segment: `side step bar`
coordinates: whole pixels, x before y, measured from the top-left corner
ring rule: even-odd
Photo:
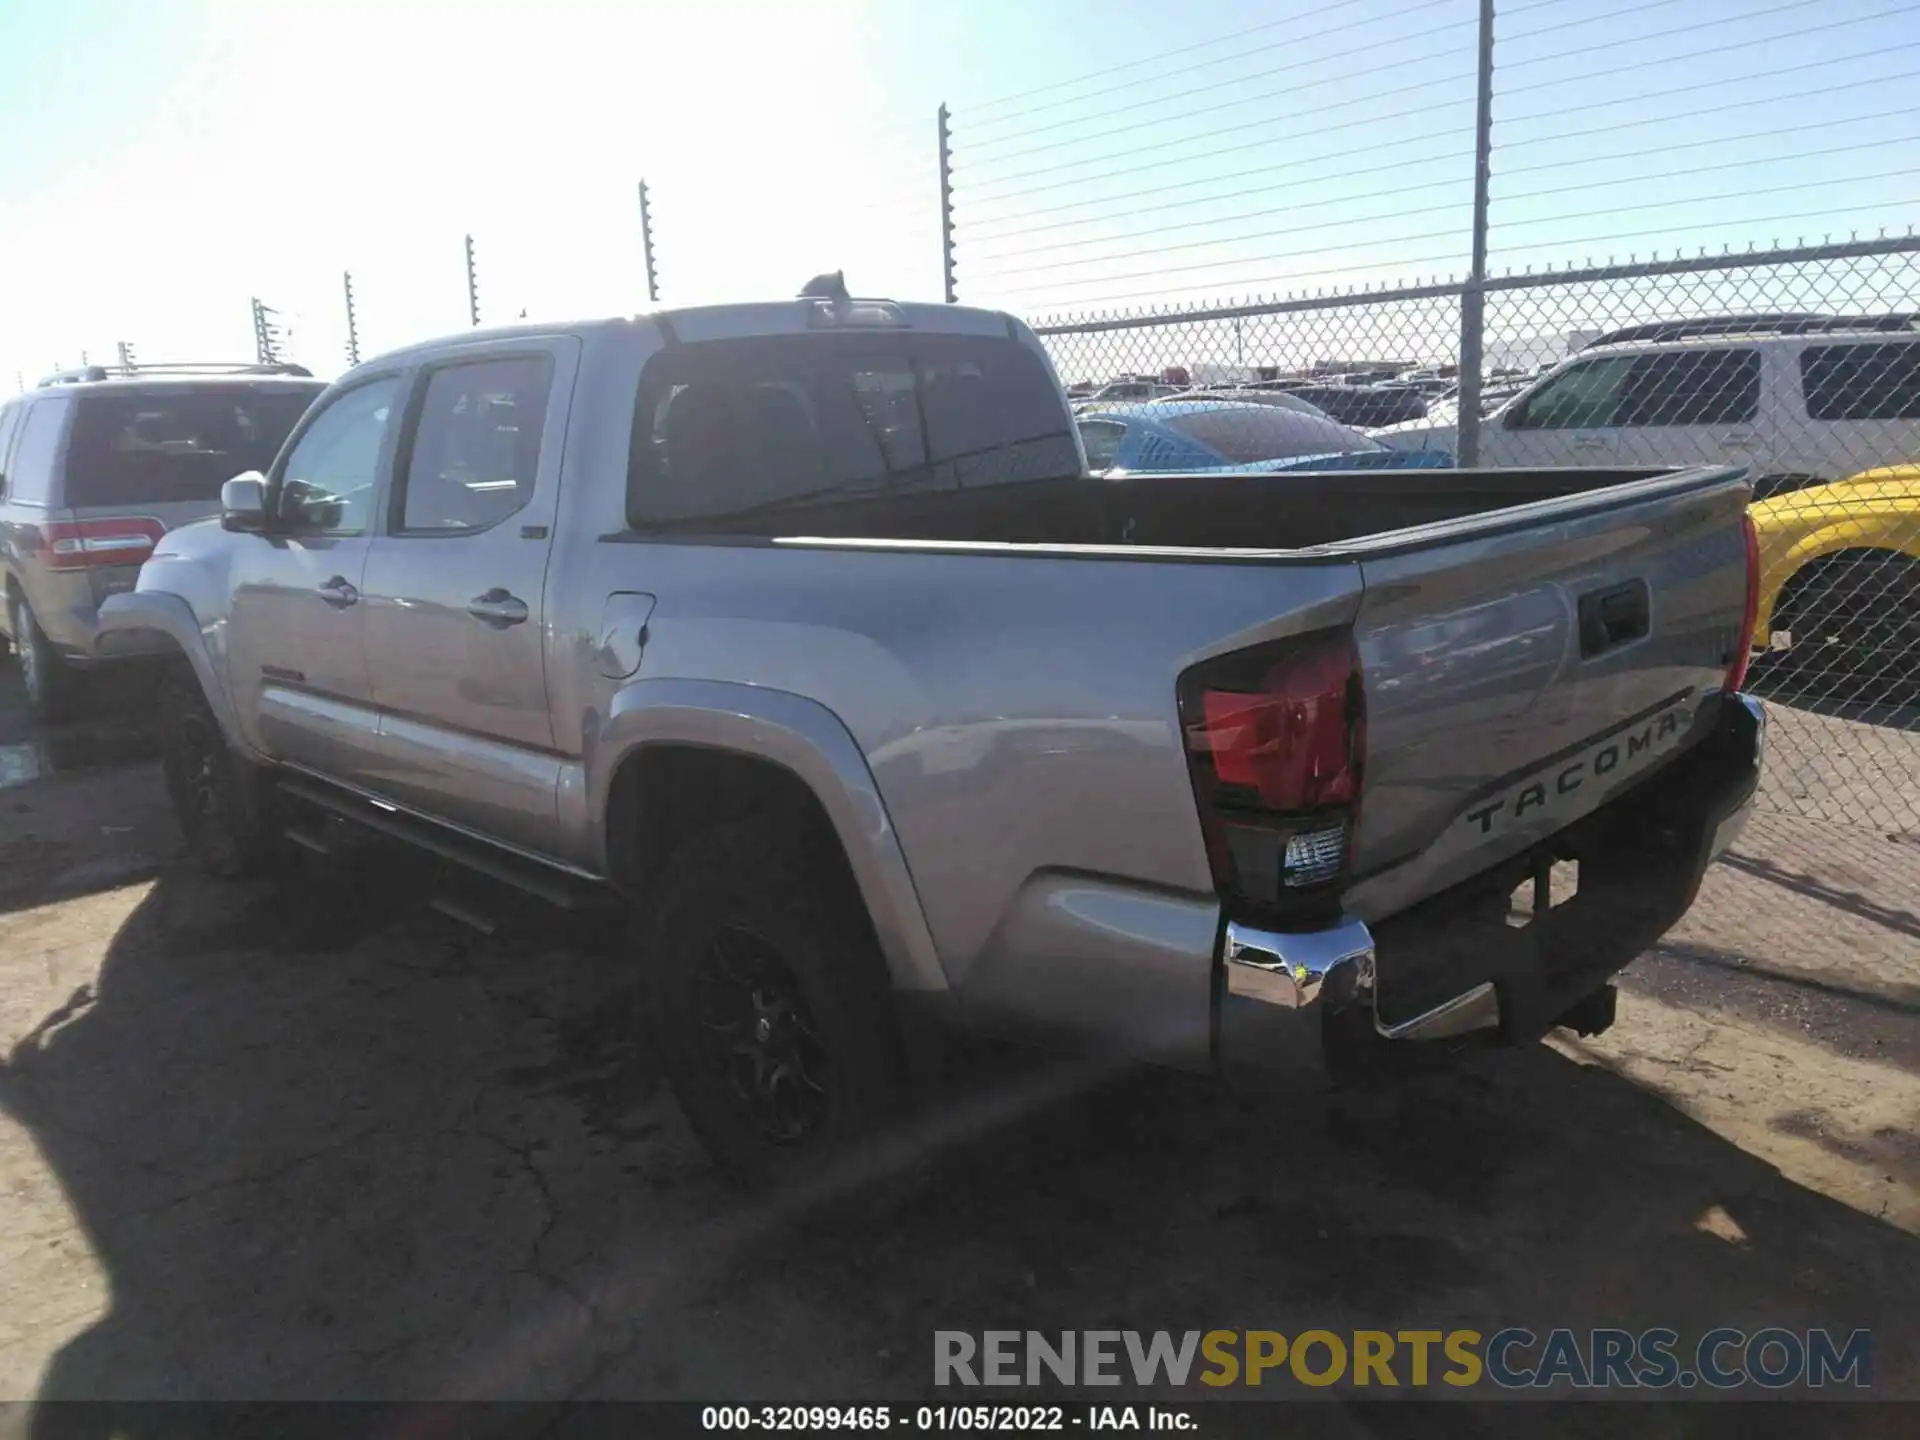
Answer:
[[[354,824],[401,841],[464,868],[513,887],[567,911],[582,912],[616,908],[619,900],[607,886],[499,848],[400,811],[377,806],[358,794],[298,775],[281,775],[278,788],[290,796]],[[308,830],[293,825],[287,832],[289,840],[325,855],[326,844]]]

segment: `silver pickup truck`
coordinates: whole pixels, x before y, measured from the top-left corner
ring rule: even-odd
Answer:
[[[1594,1032],[1612,1020],[1611,976],[1679,918],[1752,804],[1764,715],[1740,690],[1757,574],[1738,470],[1090,476],[1063,391],[1032,331],[998,312],[850,299],[824,286],[800,299],[462,334],[362,363],[320,396],[269,469],[227,483],[221,518],[168,533],[128,593],[105,603],[102,641],[178,649],[163,705],[165,773],[186,834],[214,872],[259,867],[324,815],[383,831],[562,904],[626,906],[644,1014],[689,1118],[722,1162],[747,1176],[783,1176],[890,1120],[905,1099],[922,1025],[952,1025],[1213,1071],[1324,1065],[1426,1039],[1530,1039],[1559,1024]]]

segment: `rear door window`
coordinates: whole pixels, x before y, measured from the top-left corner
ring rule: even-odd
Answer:
[[[1818,420],[1895,420],[1920,419],[1920,343],[1808,346],[1799,357],[1800,370],[1808,417]]]
[[[635,415],[628,498],[628,519],[638,528],[718,522],[834,501],[946,492],[1080,474],[1080,453],[1069,417],[1040,358],[1013,340],[904,334],[812,335],[711,342],[672,348],[652,359],[643,375]]]
[[[66,504],[76,508],[184,501],[214,501],[224,481],[247,470],[267,470],[282,444],[321,387],[194,387],[142,390],[115,389],[81,396],[66,463]]]
[[[552,376],[552,358],[543,355],[497,359],[442,367],[430,373],[398,499],[400,532],[437,534],[486,529],[522,509],[532,498]]]

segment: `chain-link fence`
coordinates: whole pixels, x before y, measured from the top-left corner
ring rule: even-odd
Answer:
[[[1753,686],[1774,701],[1772,804],[1812,817],[1920,834],[1920,316],[1920,239],[1905,238],[1491,278],[1484,284],[1479,464],[1497,466],[1742,464],[1752,475],[1762,574]],[[1379,445],[1439,462],[1460,447],[1459,361],[1465,284],[1452,283],[1235,306],[1124,313],[1043,323],[1037,328],[1081,406],[1081,423],[1094,464],[1166,469],[1257,462]]]
[[[1283,462],[1341,450],[1343,463],[1506,466],[1741,465],[1752,475],[1762,579],[1753,685],[1775,703],[1766,803],[1794,814],[1920,837],[1920,237],[1920,132],[1913,109],[1885,103],[1915,78],[1915,37],[1899,12],[1862,0],[1779,0],[1730,20],[1684,0],[1631,0],[1597,8],[1558,0],[1342,0],[1297,11],[1279,6],[1243,29],[954,109],[941,159],[955,214],[944,257],[962,298],[1030,315],[1082,404],[1081,423],[1094,464],[1144,469]],[[1771,236],[1841,231],[1785,248]]]

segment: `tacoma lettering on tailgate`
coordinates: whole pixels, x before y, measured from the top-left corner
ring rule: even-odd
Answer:
[[[1584,750],[1542,768],[1498,794],[1473,805],[1460,821],[1474,837],[1492,836],[1546,814],[1581,807],[1594,797],[1580,793],[1591,788],[1612,791],[1678,742],[1688,728],[1688,703],[1684,698],[1596,742]]]

